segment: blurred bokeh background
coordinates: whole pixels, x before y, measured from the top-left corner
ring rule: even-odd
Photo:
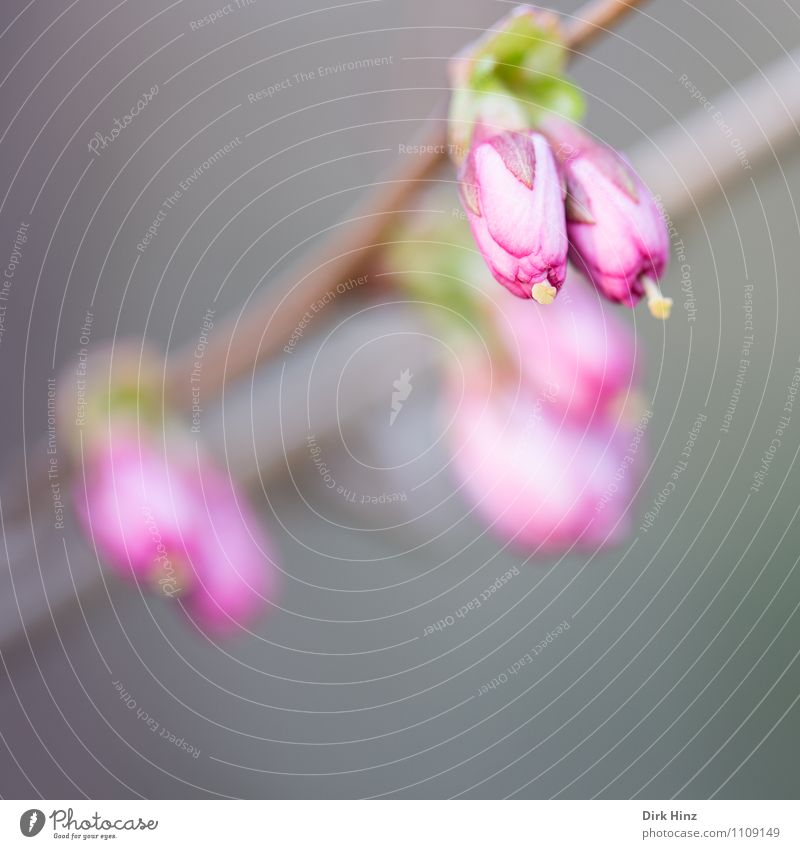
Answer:
[[[648,464],[628,542],[612,550],[537,558],[492,536],[460,497],[448,466],[438,364],[454,357],[416,310],[366,267],[367,291],[338,296],[304,331],[302,344],[226,391],[224,403],[203,397],[199,431],[236,476],[250,483],[253,502],[276,543],[284,576],[278,604],[248,634],[217,642],[197,633],[163,600],[107,576],[74,525],[64,479],[65,529],[56,528],[50,491],[31,496],[33,510],[12,515],[8,489],[28,503],[22,454],[30,454],[29,473],[46,459],[48,380],[78,363],[81,349],[129,334],[170,352],[199,338],[208,309],[217,327],[302,258],[395,165],[446,90],[445,60],[511,7],[499,2],[252,0],[235,3],[87,0],[59,5],[8,0],[1,19],[0,252],[5,270],[21,227],[26,238],[5,292],[0,355],[4,546],[0,571],[0,793],[6,797],[353,797],[370,796],[792,798],[798,796],[800,539],[800,406],[784,410],[799,361],[798,217],[793,190],[800,180],[800,137],[756,153],[738,145],[739,166],[713,191],[692,192],[673,221],[673,264],[663,289],[675,299],[674,316],[666,325],[626,311],[646,367]],[[571,68],[588,101],[588,127],[613,145],[649,156],[651,183],[666,196],[683,178],[671,155],[698,132],[733,151],[751,104],[735,95],[754,79],[769,93],[768,69],[800,46],[800,2],[653,0],[575,60]],[[143,250],[138,247],[164,201],[210,156],[233,141],[231,150],[189,182]],[[112,142],[92,153],[88,144],[156,87],[150,102]],[[564,621],[571,625],[519,674],[480,693]],[[414,374],[413,393],[390,425],[391,386],[405,368]],[[458,610],[510,571],[513,576],[479,608],[457,618]],[[312,435],[343,494],[328,487],[307,445]],[[687,460],[667,498],[658,499],[681,459]],[[171,742],[151,732],[147,716],[175,735]],[[705,416],[688,458],[682,455],[699,416]],[[566,0],[552,5],[569,16],[580,4]]]

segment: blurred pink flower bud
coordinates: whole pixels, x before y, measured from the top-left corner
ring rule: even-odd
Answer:
[[[596,416],[615,415],[625,406],[627,397],[636,389],[636,346],[633,332],[590,286],[573,276],[565,290],[551,307],[544,310],[519,309],[513,299],[498,290],[493,299],[495,320],[499,338],[512,361],[517,363],[525,389],[554,413],[563,413],[576,422],[588,422]]]
[[[619,544],[630,531],[629,508],[638,483],[636,451],[638,447],[635,428],[615,422],[598,422],[583,426],[558,419],[527,395],[520,395],[505,386],[488,392],[478,381],[467,386],[463,395],[452,399],[456,409],[452,430],[452,464],[463,493],[494,534],[518,546],[543,552],[566,549],[572,546],[591,547]]]
[[[229,632],[252,621],[277,594],[278,584],[277,562],[272,546],[246,502],[229,479],[206,464],[195,474],[194,481],[204,500],[195,537],[190,546],[194,585],[183,601],[187,611],[202,628],[217,632]]]
[[[652,195],[624,157],[609,147],[593,140],[573,124],[560,119],[550,119],[542,126],[563,168],[567,186],[566,216],[571,261],[608,299],[633,307],[646,293],[651,313],[662,320],[668,317],[672,301],[662,296],[656,282],[664,272],[668,261],[669,245],[665,223]]]
[[[181,474],[170,468],[161,454],[145,440],[140,441],[133,432],[121,430],[110,439],[96,439],[88,445],[84,465],[85,493],[82,480],[76,486],[75,500],[78,515],[104,562],[120,575],[156,585],[167,568],[184,570],[188,559],[186,534],[202,505]]]
[[[562,185],[553,154],[545,138],[537,133],[518,133],[509,131],[476,140],[459,172],[461,197],[475,240],[494,277],[517,297],[532,298],[543,304],[551,304],[562,284],[566,273],[567,241]]]
[[[105,564],[117,573],[147,585],[170,597],[178,597],[200,627],[213,631],[227,631],[251,621],[272,597],[276,588],[276,562],[265,537],[232,484],[203,453],[198,455],[191,441],[170,432],[166,448],[159,443],[154,433],[139,437],[130,425],[118,428],[106,439],[95,438],[87,449],[84,466],[85,491],[81,483],[74,494],[79,518]]]

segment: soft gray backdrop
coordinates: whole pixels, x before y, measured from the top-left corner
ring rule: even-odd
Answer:
[[[685,248],[697,320],[689,322],[678,262],[665,285],[677,301],[674,318],[664,327],[638,311],[635,324],[654,416],[649,432],[653,463],[636,510],[636,525],[670,477],[698,413],[707,415],[688,467],[651,529],[614,552],[531,562],[488,537],[457,498],[420,520],[416,518],[453,483],[442,474],[435,490],[403,507],[362,510],[326,493],[306,456],[253,496],[277,544],[286,576],[281,604],[249,637],[215,645],[191,632],[170,607],[110,580],[37,622],[19,622],[15,604],[5,606],[17,636],[3,644],[0,674],[0,794],[13,797],[219,796],[288,797],[415,796],[798,797],[797,742],[800,729],[798,469],[800,408],[795,409],[760,492],[747,493],[778,424],[799,355],[798,225],[792,192],[800,177],[800,153],[789,149],[676,223]],[[76,358],[87,308],[94,312],[91,346],[117,334],[143,336],[162,349],[195,338],[223,278],[216,316],[238,309],[276,259],[286,268],[390,167],[445,90],[444,59],[510,7],[500,2],[366,0],[341,4],[256,0],[199,29],[190,24],[218,8],[213,3],[97,0],[53,4],[12,0],[3,6],[0,253],[4,268],[21,222],[30,227],[10,293],[0,352],[3,466],[46,430],[47,379]],[[628,148],[696,107],[682,74],[710,101],[800,43],[800,3],[654,0],[572,66],[588,98],[590,127],[611,142]],[[409,491],[443,464],[435,378],[421,378],[395,426],[387,427],[391,382],[429,343],[409,335],[406,345],[341,351],[283,396],[302,407],[318,381],[352,380],[351,364],[367,357],[387,400],[324,449],[335,473],[362,492]],[[14,576],[35,592],[39,571],[100,570],[72,530],[54,543],[48,518],[40,560],[9,555]],[[187,190],[137,262],[137,246],[164,198],[210,154],[237,136],[244,141]],[[572,625],[522,674],[485,696],[476,694],[564,619]],[[428,637],[425,627],[451,614],[515,564],[521,571],[479,611]],[[729,432],[719,430],[737,384],[747,282],[753,285],[753,346]],[[156,84],[159,93],[113,143],[95,157],[86,146]],[[197,758],[155,736],[121,700],[112,683],[120,680],[141,709],[201,752]],[[298,80],[295,75],[361,59],[383,59],[379,64]],[[381,325],[414,332],[413,320],[400,311]],[[293,83],[251,104],[248,95],[289,78]],[[380,476],[363,465],[402,467]]]

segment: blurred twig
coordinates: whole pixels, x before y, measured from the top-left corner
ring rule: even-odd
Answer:
[[[696,210],[712,194],[724,191],[737,181],[752,177],[754,167],[769,159],[781,168],[779,153],[800,136],[800,50],[795,50],[770,64],[743,81],[716,95],[705,93],[702,108],[695,108],[685,116],[660,129],[653,138],[644,139],[629,153],[640,176],[659,197],[661,204],[672,220]],[[678,82],[693,84],[685,77]]]

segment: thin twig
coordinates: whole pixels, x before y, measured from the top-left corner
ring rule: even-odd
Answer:
[[[580,51],[601,35],[608,34],[624,16],[636,7],[641,5],[645,0],[595,0],[580,9],[566,29],[565,38],[566,45],[573,51]]]
[[[395,222],[395,217],[420,188],[424,187],[447,159],[446,115],[440,107],[428,120],[418,149],[425,152],[406,161],[394,175],[379,184],[362,208],[353,214],[350,224],[336,230],[298,271],[292,269],[267,292],[256,296],[243,315],[235,316],[215,330],[206,350],[203,376],[205,398],[221,393],[224,384],[250,372],[286,344],[291,334],[311,305],[336,289],[337,284],[349,278],[363,276],[368,263]],[[577,51],[612,27],[643,0],[594,0],[578,12],[566,30],[565,43],[570,50]],[[165,398],[185,409],[191,404],[190,377],[194,363],[193,345],[170,356],[166,367]]]

